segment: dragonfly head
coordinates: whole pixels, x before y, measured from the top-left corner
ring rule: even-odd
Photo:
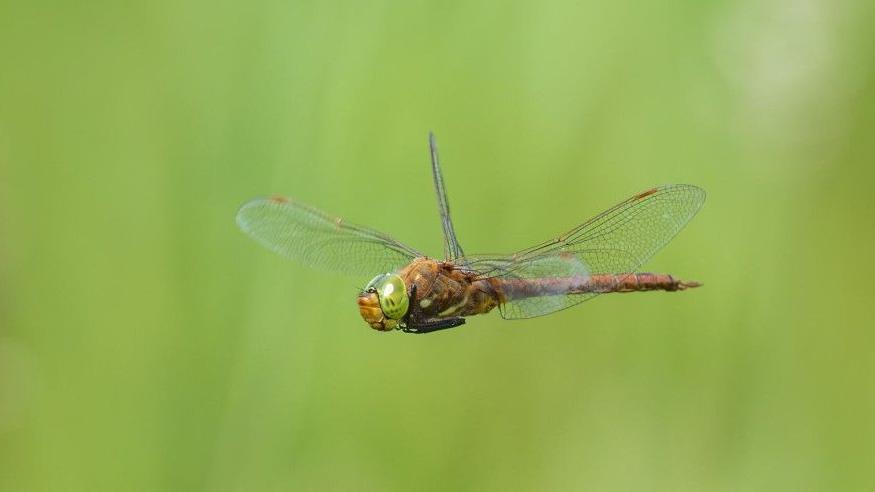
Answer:
[[[401,319],[408,313],[409,299],[403,279],[399,275],[386,273],[379,275],[369,282],[364,291],[359,295],[358,300],[360,312],[364,320],[373,328],[380,331],[389,331],[399,328]]]

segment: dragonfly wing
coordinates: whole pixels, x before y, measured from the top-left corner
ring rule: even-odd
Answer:
[[[600,294],[593,292],[588,293],[567,295],[565,296],[550,296],[521,299],[499,305],[499,311],[503,319],[526,319],[541,316],[565,309],[597,296]]]
[[[635,272],[682,229],[700,209],[705,199],[705,191],[692,185],[666,185],[637,194],[562,235],[554,239],[503,258],[493,258],[469,261],[469,266],[484,277],[501,277],[535,281],[546,278],[581,277],[596,274],[616,274],[618,282]],[[529,318],[544,315],[572,306],[596,296],[596,291],[576,294],[535,297],[510,301],[499,308],[505,319]]]
[[[447,198],[440,167],[436,140],[433,133],[429,133],[429,143],[434,183],[442,225],[444,236],[444,251],[446,259],[456,259],[464,256],[463,252],[456,238],[452,222]]]
[[[394,271],[420,255],[418,252],[379,232],[332,217],[318,210],[282,197],[252,199],[241,207],[236,218],[238,226],[247,234],[268,248],[284,257],[312,267],[344,274],[363,275]]]

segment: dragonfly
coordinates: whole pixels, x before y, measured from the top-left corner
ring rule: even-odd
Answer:
[[[604,294],[655,291],[677,292],[701,286],[700,282],[680,280],[669,274],[639,273],[638,269],[683,229],[702,207],[706,194],[700,187],[674,183],[642,191],[554,238],[510,255],[466,255],[458,242],[451,217],[434,134],[429,134],[431,169],[443,231],[444,259],[431,258],[383,233],[347,221],[283,196],[258,197],[242,205],[235,219],[242,231],[280,256],[323,270],[352,275],[376,275],[356,296],[360,315],[371,328],[381,332],[398,331],[421,334],[462,326],[468,317],[489,312],[497,308],[504,319],[526,319],[554,313]]]

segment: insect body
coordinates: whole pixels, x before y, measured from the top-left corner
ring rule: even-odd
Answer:
[[[487,313],[500,303],[499,292],[496,279],[478,277],[476,273],[459,268],[451,262],[443,262],[426,258],[418,258],[397,273],[377,276],[359,296],[358,301],[362,317],[375,329],[385,331],[400,328],[410,331],[434,331],[436,327],[447,328],[464,324],[464,316]],[[409,307],[403,312],[394,313],[382,307],[387,297],[386,285],[401,285],[402,291],[394,287],[389,289],[389,299],[394,295],[405,300],[396,302]]]

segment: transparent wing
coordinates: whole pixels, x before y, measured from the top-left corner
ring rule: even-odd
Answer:
[[[433,133],[429,133],[429,143],[434,184],[439,208],[444,236],[444,251],[446,259],[456,259],[464,256],[463,252],[457,240],[454,230],[452,222],[445,188],[440,167],[436,140]]]
[[[705,199],[705,191],[692,185],[665,185],[635,195],[556,238],[506,257],[470,258],[467,266],[483,277],[497,277],[535,281],[547,278],[582,278],[596,274],[616,274],[618,281],[635,272],[685,226],[700,209]],[[548,314],[578,304],[599,294],[594,292],[547,296],[515,300],[501,305],[500,310],[505,319],[529,318]]]
[[[279,197],[253,199],[241,207],[236,216],[237,225],[247,234],[266,247],[287,258],[312,267],[346,274],[369,275],[396,270],[421,254],[386,235],[367,228],[345,222],[339,218],[329,216],[319,210]]]

